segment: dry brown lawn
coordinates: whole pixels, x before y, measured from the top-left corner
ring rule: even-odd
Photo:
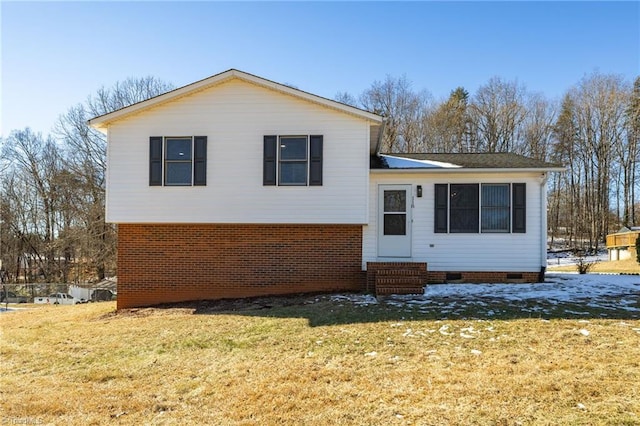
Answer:
[[[626,259],[626,260],[598,262],[594,264],[590,272],[609,273],[640,273],[640,266],[635,259]],[[548,269],[549,271],[576,272],[576,265],[569,265],[563,266],[553,265],[553,261],[550,259]]]
[[[430,425],[459,424],[490,425],[640,425],[640,320],[624,318],[611,319],[529,318],[502,319],[438,319],[377,305],[359,306],[316,296],[301,303],[259,309],[252,305],[233,311],[203,311],[194,307],[143,309],[115,313],[113,302],[75,306],[48,306],[0,315],[0,424],[219,425]]]

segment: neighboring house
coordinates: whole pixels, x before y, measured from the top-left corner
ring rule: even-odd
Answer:
[[[538,281],[546,267],[546,181],[548,172],[563,170],[557,166],[511,154],[379,154],[384,117],[236,70],[231,70],[91,120],[89,125],[107,134],[107,221],[118,224],[118,309],[179,301],[308,292],[371,290],[378,293],[417,292],[429,281]]]
[[[633,226],[628,228],[626,227],[621,228],[617,233],[607,235],[606,240],[606,244],[608,251],[610,261],[624,260],[629,259],[636,259],[636,241],[639,236],[640,238],[640,227],[635,227]]]

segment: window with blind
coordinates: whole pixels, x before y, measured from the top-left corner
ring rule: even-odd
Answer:
[[[473,184],[435,184],[434,217],[434,233],[526,233],[526,183],[501,183],[481,184],[475,183]]]
[[[482,189],[481,198],[482,202],[481,209],[481,232],[501,232],[508,233],[510,230],[510,184],[482,184]]]

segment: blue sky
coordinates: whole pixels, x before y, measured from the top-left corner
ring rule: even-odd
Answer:
[[[559,98],[568,88],[593,71],[620,74],[630,81],[640,74],[640,2],[283,2],[20,2],[0,1],[1,37],[1,135],[27,126],[44,133],[50,132],[59,115],[103,86],[108,87],[126,78],[152,75],[179,87],[234,67],[332,99],[339,90],[357,95],[388,74],[397,77],[406,75],[416,91],[426,89],[437,98],[446,97],[452,89],[461,85],[472,93],[494,75],[524,83],[529,90],[541,92],[551,98]]]

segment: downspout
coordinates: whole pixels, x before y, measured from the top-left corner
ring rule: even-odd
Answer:
[[[374,153],[376,157],[380,157],[380,148],[381,150],[383,136],[386,125],[386,118],[383,117],[377,139]],[[369,189],[371,181],[371,173],[369,165],[367,170],[369,177],[368,181],[367,198],[367,207],[370,204],[372,195]],[[367,264],[364,260],[364,254],[365,238],[362,238],[362,245],[361,254],[363,266],[363,270],[367,270],[368,271]],[[369,271],[366,275],[365,291],[369,292],[371,291],[375,292],[375,282],[373,285],[373,289],[370,288],[369,281]],[[367,224],[369,221],[369,208],[367,208]],[[375,238],[375,242],[376,248],[378,244],[378,234]],[[377,248],[376,249],[376,258],[377,256]],[[363,227],[363,234],[364,232],[364,225]]]
[[[372,195],[369,189],[371,182],[370,162],[368,160],[367,165],[367,171],[368,177],[367,181],[366,202],[366,218],[367,226],[369,223],[369,207]],[[379,157],[380,151],[382,144],[382,138],[386,124],[386,119],[383,117],[381,122],[374,153],[376,157]],[[362,270],[367,271],[367,263],[364,258],[365,246],[365,238],[362,238],[361,251]],[[369,288],[368,272],[365,284],[365,290],[369,293],[372,289]],[[362,230],[364,236],[365,227],[363,224]],[[378,237],[376,235],[376,247]],[[375,286],[373,290],[375,292]],[[369,155],[371,155],[370,151]]]
[[[538,281],[543,283],[547,265],[547,189],[548,173],[543,172],[540,179],[540,193],[541,215],[541,226],[540,245],[541,243],[540,252],[540,261],[541,266]]]

